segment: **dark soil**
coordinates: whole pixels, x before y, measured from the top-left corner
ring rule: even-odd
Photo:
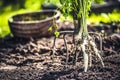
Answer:
[[[71,35],[67,35],[66,37],[68,45],[69,51],[69,55],[70,53],[69,59],[68,68],[65,68],[64,63],[65,65],[66,55],[66,51],[64,43],[62,38],[62,34],[57,40],[56,45],[57,50],[57,54],[55,54],[54,63],[52,63],[51,54],[51,49],[53,42],[53,37],[45,37],[37,39],[24,39],[13,37],[9,37],[2,39],[0,39],[0,80],[120,80],[120,37],[119,33],[115,33],[113,34],[109,34],[109,36],[104,36],[103,41],[103,53],[101,53],[103,60],[105,64],[105,67],[102,67],[100,61],[95,58],[94,59],[92,67],[89,67],[88,71],[86,72],[83,71],[83,59],[82,54],[80,54],[78,59],[76,67],[74,68],[72,64],[73,54],[71,53],[72,47],[71,42],[72,44],[72,39]],[[62,26],[66,26],[65,28],[61,28],[60,30],[66,30],[64,29],[72,30],[73,24],[68,22],[69,23],[61,24],[59,25]],[[67,27],[68,26],[71,25],[71,28],[68,29]],[[98,42],[100,41],[98,40],[97,40]]]

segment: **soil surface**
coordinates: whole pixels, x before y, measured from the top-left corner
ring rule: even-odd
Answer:
[[[108,34],[103,35],[103,53],[101,53],[105,66],[106,67],[103,67],[98,59],[94,57],[93,63],[92,67],[89,67],[87,72],[84,72],[83,63],[83,55],[81,54],[79,55],[77,63],[75,67],[74,67],[72,63],[74,54],[71,53],[73,48],[72,45],[72,35],[66,35],[67,45],[68,43],[69,56],[69,60],[67,68],[65,68],[66,52],[64,41],[62,37],[62,34],[58,39],[57,37],[56,46],[56,52],[57,52],[54,57],[54,62],[52,61],[53,59],[51,58],[52,54],[51,53],[53,42],[54,37],[53,36],[49,37],[44,37],[37,39],[25,39],[13,37],[7,37],[3,39],[0,39],[0,80],[120,80],[120,35],[118,32],[113,34],[112,33],[114,32],[109,31],[108,27],[107,29]],[[72,30],[73,28],[73,24],[70,22],[66,22],[63,24],[59,24],[59,26],[64,26],[66,27],[61,27],[60,30]],[[93,28],[92,30],[91,26],[89,30],[94,31],[96,31],[96,29],[101,31],[103,29]],[[99,42],[99,38],[96,42],[97,43]]]

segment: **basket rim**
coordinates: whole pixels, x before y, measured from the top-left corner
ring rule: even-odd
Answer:
[[[17,24],[29,24],[36,23],[40,23],[54,19],[57,19],[60,15],[60,11],[56,10],[39,10],[41,11],[28,12],[23,13],[19,14],[16,14],[12,16],[9,18],[8,19],[9,24],[10,23]],[[42,20],[28,21],[11,21],[11,20],[14,16],[26,14],[37,13],[42,13],[43,12],[55,12],[56,14],[48,18]]]

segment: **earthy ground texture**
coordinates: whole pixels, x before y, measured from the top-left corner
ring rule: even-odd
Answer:
[[[57,53],[55,55],[54,59],[54,63],[52,63],[51,54],[51,48],[53,44],[53,40],[54,38],[53,36],[49,37],[44,37],[37,39],[24,39],[13,37],[7,37],[3,39],[0,39],[0,80],[120,80],[120,36],[119,31],[116,30],[115,26],[114,28],[113,27],[110,31],[108,24],[107,27],[93,28],[91,26],[89,30],[94,31],[101,31],[105,29],[105,32],[108,32],[108,34],[104,34],[103,37],[103,53],[101,53],[105,66],[103,68],[99,60],[96,59],[98,58],[93,57],[93,63],[92,67],[89,67],[87,72],[84,72],[83,63],[83,56],[81,53],[79,56],[76,67],[73,67],[72,63],[74,54],[70,53],[72,52],[72,36],[70,35],[66,35],[66,38],[68,46],[70,56],[69,57],[68,67],[66,69],[65,66],[64,66],[66,58],[66,52],[65,45],[63,40],[62,35],[57,39],[56,44],[56,49]],[[59,29],[61,30],[72,30],[73,26],[73,24],[69,22],[65,22],[64,24],[60,24],[60,26],[66,26],[61,28]],[[99,42],[99,38],[96,42],[97,43]],[[118,32],[113,34],[110,33],[116,32]],[[113,30],[115,27],[115,30],[113,32]],[[108,35],[109,33],[109,37]]]

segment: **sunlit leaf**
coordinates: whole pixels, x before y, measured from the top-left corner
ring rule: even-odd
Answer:
[[[55,31],[54,33],[57,38],[60,34],[58,31]]]
[[[52,32],[52,27],[53,26],[49,27],[48,31]]]

